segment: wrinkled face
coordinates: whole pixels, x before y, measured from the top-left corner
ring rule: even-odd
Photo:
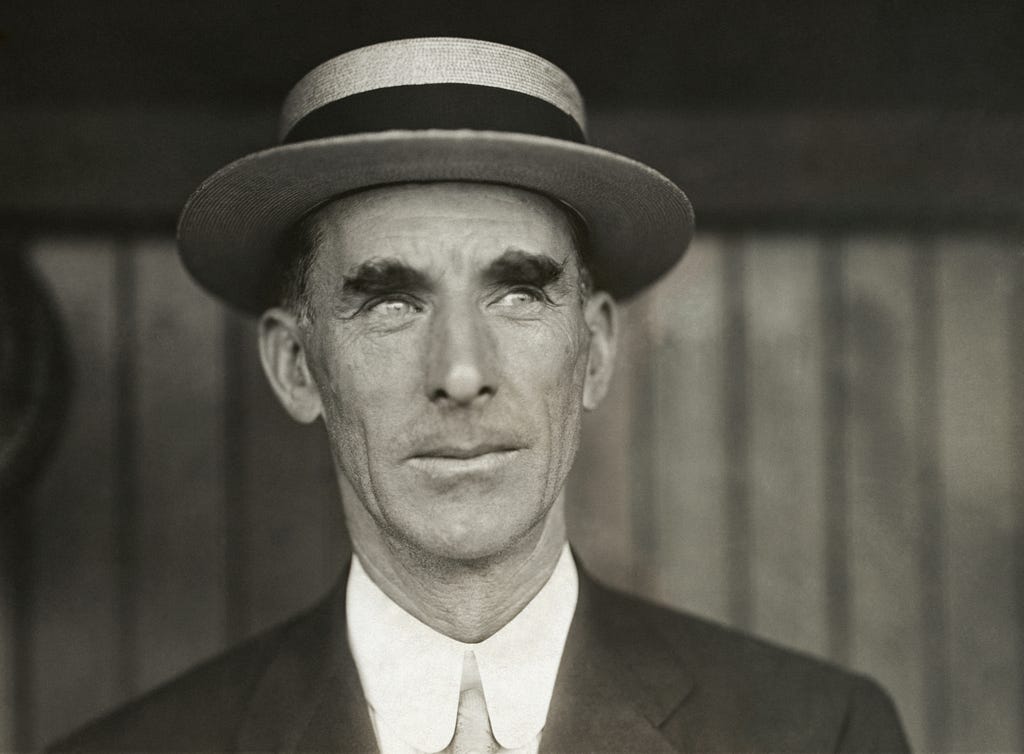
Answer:
[[[313,220],[319,246],[308,280],[312,317],[304,327],[308,364],[316,384],[347,507],[357,504],[388,537],[433,555],[466,559],[487,557],[513,545],[544,520],[560,492],[576,451],[590,341],[570,225],[563,211],[548,199],[517,189],[484,185],[441,183],[381,188],[340,200],[320,210]]]

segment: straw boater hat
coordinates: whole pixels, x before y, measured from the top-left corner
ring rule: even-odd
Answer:
[[[693,233],[693,213],[684,192],[660,173],[631,159],[588,145],[583,101],[573,81],[559,68],[530,52],[490,42],[453,38],[419,38],[380,43],[340,55],[311,70],[286,96],[280,120],[280,145],[239,159],[208,178],[188,199],[178,223],[178,241],[185,266],[205,288],[235,306],[255,314],[279,302],[280,277],[285,261],[278,258],[283,233],[306,214],[339,195],[371,187],[411,182],[463,181],[494,183],[524,188],[559,200],[578,214],[588,228],[587,263],[598,286],[618,297],[629,296],[657,279],[681,257]]]

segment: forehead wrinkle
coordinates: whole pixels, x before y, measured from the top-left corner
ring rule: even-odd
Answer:
[[[455,182],[439,184],[417,184],[383,187],[340,198],[326,205],[317,213],[321,219],[338,219],[343,233],[345,226],[359,227],[372,222],[392,223],[398,220],[416,220],[476,219],[480,216],[478,198],[494,204],[529,209],[552,224],[567,228],[569,224],[565,209],[549,198],[524,189],[486,184],[465,184]],[[432,207],[403,205],[402,198],[408,196],[415,203],[429,201],[429,193],[455,195]],[[504,218],[509,222],[519,222],[522,218]]]
[[[386,206],[394,200],[407,196],[414,197],[413,201],[424,201],[423,196],[438,195],[446,198],[441,207],[432,207],[427,211],[431,217],[436,216],[434,209],[448,213],[455,217],[476,216],[474,202],[478,199],[506,206],[526,207],[548,216],[565,214],[565,209],[559,202],[539,193],[518,187],[496,184],[451,181],[420,184],[402,184],[373,188],[336,200],[325,207],[342,207],[344,211],[369,207],[370,214],[387,213],[391,208]],[[420,215],[408,215],[415,218]]]

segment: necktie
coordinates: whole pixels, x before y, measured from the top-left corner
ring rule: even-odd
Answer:
[[[464,658],[462,684],[455,732],[451,744],[445,750],[445,754],[496,754],[502,750],[500,745],[493,736],[475,657],[472,651],[467,651]]]

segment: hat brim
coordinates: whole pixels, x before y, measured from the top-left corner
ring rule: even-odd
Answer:
[[[685,195],[673,182],[644,164],[595,147],[552,138],[503,132],[428,130],[385,132],[339,136],[279,146],[241,158],[211,176],[189,197],[178,223],[178,242],[184,265],[201,285],[233,306],[256,315],[280,302],[274,276],[281,272],[275,255],[283,233],[312,209],[337,196],[360,189],[408,182],[465,181],[503,184],[534,191],[565,201],[582,216],[589,230],[587,262],[597,286],[621,299],[636,293],[670,269],[681,258],[693,234],[693,211]]]

